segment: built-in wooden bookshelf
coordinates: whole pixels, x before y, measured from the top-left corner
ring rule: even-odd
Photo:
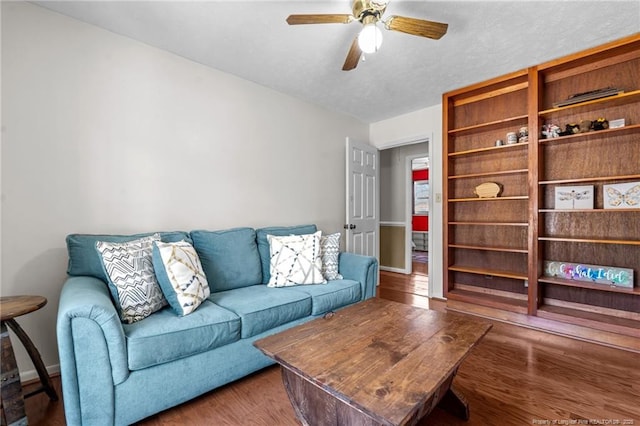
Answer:
[[[630,193],[626,208],[605,208],[604,184],[640,182],[640,36],[636,35],[444,94],[443,98],[444,246],[445,294],[449,308],[480,314],[640,352],[640,207]],[[633,289],[545,276],[544,261],[558,261],[633,269],[636,284]],[[544,124],[556,124],[564,131],[565,124],[598,119],[625,119],[625,127],[579,133],[545,139],[541,131]],[[556,187],[589,185],[594,187],[593,209],[555,209]],[[560,107],[553,106],[573,95],[613,86],[619,94]],[[475,187],[484,182],[496,182],[503,188],[498,198],[479,198],[474,192]],[[496,140],[507,142],[507,132],[519,132],[522,127],[529,128],[528,140],[496,147]]]

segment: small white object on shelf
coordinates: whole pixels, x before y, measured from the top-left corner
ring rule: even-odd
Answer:
[[[609,127],[610,129],[617,128],[621,128],[625,126],[625,119],[623,118],[619,119],[617,119],[609,121]]]

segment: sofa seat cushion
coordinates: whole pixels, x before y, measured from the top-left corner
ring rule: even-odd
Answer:
[[[235,313],[241,318],[242,325],[241,338],[248,338],[278,326],[310,315],[312,303],[309,295],[303,292],[295,291],[288,288],[271,288],[264,285],[256,285],[211,294],[209,300]]]
[[[312,297],[312,315],[321,315],[359,301],[361,300],[361,286],[359,282],[353,280],[343,279],[339,280],[328,281],[326,284],[314,285],[298,286],[294,288],[290,288],[291,290],[305,293]]]
[[[236,314],[217,305],[206,299],[197,310],[186,316],[177,316],[171,309],[167,307],[136,323],[123,325],[127,344],[129,370],[138,370],[161,364],[213,349],[222,346],[240,339],[240,332],[241,324],[240,319]]]

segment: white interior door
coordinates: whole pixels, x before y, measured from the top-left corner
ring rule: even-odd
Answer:
[[[345,226],[346,234],[346,251],[371,256],[378,258],[379,250],[379,154],[377,149],[371,145],[355,142],[347,138],[346,143],[346,222]]]

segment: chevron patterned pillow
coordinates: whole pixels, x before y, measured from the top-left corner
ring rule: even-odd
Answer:
[[[98,241],[96,247],[101,256],[106,273],[109,279],[109,285],[113,295],[117,295],[116,304],[120,311],[122,321],[126,323],[133,323],[143,319],[167,305],[167,302],[157,282],[152,262],[153,243],[160,240],[160,234],[155,235],[123,243],[117,243]]]
[[[344,278],[338,273],[339,267],[340,239],[341,234],[339,233],[335,233],[321,237],[321,248],[320,248],[322,263],[322,271],[323,277],[327,280],[339,280]]]

